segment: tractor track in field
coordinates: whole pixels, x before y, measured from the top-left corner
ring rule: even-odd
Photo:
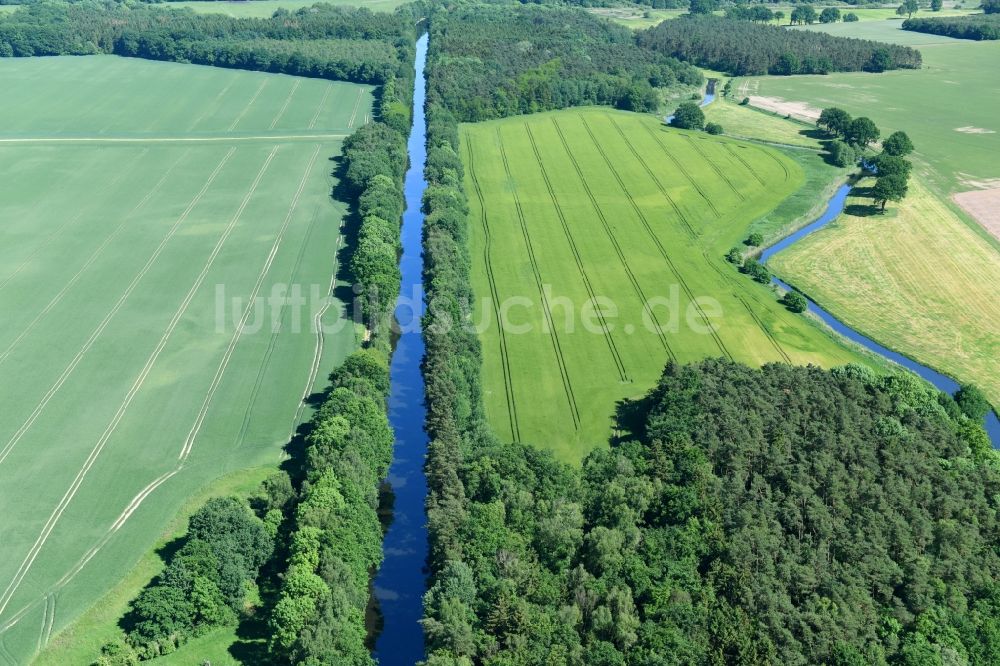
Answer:
[[[729,143],[723,143],[726,150],[745,167],[752,176],[758,181],[761,186],[766,187],[766,183],[743,157],[739,155],[735,149]]]
[[[782,182],[787,182],[791,177],[787,167],[784,162],[773,154],[770,150],[766,150],[758,149],[765,154],[771,159],[775,161],[781,168],[784,174],[784,181]]]
[[[14,271],[0,282],[0,290],[2,290],[29,265],[40,252],[61,236],[68,227],[75,224],[88,212],[92,212],[97,206],[87,210],[80,209],[73,217],[68,219],[50,234],[32,251],[30,255],[16,267]],[[101,196],[116,187],[126,175],[130,173],[131,166],[138,162],[148,154],[148,148],[139,153],[126,169],[113,178],[100,192]]]
[[[269,125],[269,129],[272,130],[276,127],[278,123],[287,110],[293,98],[301,83],[301,79],[296,79],[291,89],[282,106]],[[360,97],[360,91],[359,93],[359,99]]]
[[[241,426],[234,444],[234,449],[243,445],[248,430],[252,412],[255,405],[274,351],[283,319],[288,307],[288,299],[284,299],[280,308],[277,321],[272,324],[272,329],[267,348],[263,357],[256,376],[250,397],[247,404]],[[295,262],[288,274],[287,284],[293,284],[296,276],[299,271],[319,216],[319,208],[314,211],[298,251]],[[299,190],[293,199],[289,212],[289,218],[297,206],[297,202],[305,182],[312,171],[319,148],[317,146],[317,151],[308,165]]]
[[[604,150],[597,140],[585,118],[581,118],[584,126],[593,144],[601,155],[622,191],[651,239],[676,279],[699,314],[705,326],[710,332],[721,352],[730,360],[734,360],[732,355],[726,347],[713,324],[711,324],[683,276],[674,263],[643,212],[629,192],[623,180]]]
[[[713,161],[709,157],[697,144],[696,140],[686,134],[682,135],[702,158],[729,187],[741,201],[745,201],[746,197],[739,191],[728,177],[718,165]]]
[[[179,455],[179,460],[185,461],[189,456],[206,418],[212,402],[249,319],[256,307],[256,300],[277,255],[306,183],[320,152],[320,146],[317,145],[309,161],[277,234],[248,299],[248,303],[225,352],[198,414]]]
[[[533,135],[528,123],[523,123],[550,198],[553,204],[579,271],[592,302],[596,304],[597,297],[571,230],[556,196]],[[608,347],[619,374],[621,381],[626,382],[630,381],[626,368],[611,333],[611,329],[600,308],[595,308],[596,313],[600,321]]]
[[[469,161],[469,173],[480,205],[481,215],[481,223],[484,233],[484,261],[499,333],[501,366],[504,377],[505,392],[512,438],[514,442],[520,442],[520,435],[516,403],[510,366],[506,336],[501,318],[499,291],[496,285],[491,258],[492,237],[489,225],[485,199],[475,169],[474,153],[471,139],[466,142],[466,150]]]
[[[48,404],[53,396],[61,387],[99,337],[115,315],[165,249],[166,245],[202,198],[218,174],[236,151],[235,147],[231,149],[223,158],[181,215],[174,223],[147,261],[126,288],[115,304],[88,339],[33,411],[29,417],[8,441],[0,451],[0,465],[4,462],[10,453]]]
[[[311,130],[314,129],[317,122],[322,111],[325,107],[327,101],[333,89],[333,84],[327,86],[327,88],[319,103],[316,110],[311,118],[307,128]]]
[[[258,98],[268,82],[268,79],[264,79],[252,97],[228,128],[228,131],[233,131],[239,123],[245,116],[249,110]]]
[[[561,347],[557,331],[554,325],[549,304],[545,295],[539,267],[535,255],[523,210],[513,177],[510,170],[509,163],[499,127],[497,128],[496,135],[506,175],[511,188],[517,214],[526,245],[530,262],[543,307],[543,312],[551,333],[550,337],[552,341],[564,388],[569,404],[572,419],[576,430],[580,428],[580,416],[566,362]]]
[[[0,366],[12,352],[35,327],[43,317],[51,311],[60,302],[86,271],[100,256],[110,243],[124,228],[131,221],[133,214],[142,208],[154,194],[161,187],[177,165],[187,156],[189,151],[185,151],[181,158],[172,164],[154,186],[144,197],[125,217],[119,225],[102,243],[91,255],[80,269],[60,290],[7,348],[0,355]]]
[[[650,301],[646,296],[636,277],[629,266],[628,261],[609,222],[605,216],[584,175],[557,121],[553,117],[552,122],[559,137],[564,149],[572,164],[593,208],[601,222],[610,241],[636,294],[656,326],[656,333],[669,357],[677,362],[677,356],[671,347],[655,314],[652,309],[647,307]]]
[[[697,234],[687,218],[655,174],[646,161],[642,158],[626,135],[618,124],[614,119],[609,117],[613,125],[630,151],[641,166],[660,191],[664,198],[669,204],[682,223],[687,233],[692,240],[697,239]]]
[[[138,393],[198,290],[257,188],[278,150],[275,146],[258,172],[240,206],[229,222],[181,304],[176,311],[146,363],[136,378],[115,414],[54,510],[44,525],[41,533],[29,550],[10,583],[0,597],[0,615],[4,611],[53,531],[103,450],[125,415],[134,398]],[[218,172],[235,150],[231,149],[215,171]],[[211,178],[199,194],[203,194],[211,183]],[[118,519],[123,523],[132,512]]]
[[[741,293],[742,285],[738,284],[738,278],[729,274],[723,269],[716,265],[706,250],[701,251],[707,263],[723,280],[733,288],[733,296],[740,301],[748,313],[772,344],[779,355],[783,359],[788,363],[792,364],[791,358],[784,350],[776,338],[763,321],[759,317]],[[763,306],[760,300],[751,294],[750,298],[755,302]]]
[[[710,197],[706,193],[702,188],[698,180],[692,177],[688,171],[666,146],[663,143],[661,139],[647,123],[641,123],[660,148],[666,157],[668,157],[677,169],[695,189],[713,212],[716,218],[720,218],[721,214]]]
[[[359,89],[358,93],[353,109],[352,114],[349,120],[348,124],[348,128],[353,128],[356,120],[362,97],[363,89]]]

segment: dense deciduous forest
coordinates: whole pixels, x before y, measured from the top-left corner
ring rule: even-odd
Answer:
[[[903,22],[903,29],[913,31],[934,34],[962,39],[981,40],[995,40],[1000,39],[1000,13],[980,14],[963,16],[932,18],[910,18]]]
[[[655,51],[637,46],[632,31],[578,10],[550,6],[482,5],[437,12],[431,27],[431,39],[440,60],[437,64],[445,73],[430,84],[437,95],[451,100],[451,110],[460,121],[475,121],[586,104],[598,104],[639,111],[655,110],[662,101],[658,89],[682,85],[700,85],[702,78],[696,69]]]
[[[409,24],[395,15],[321,4],[291,12],[282,9],[269,19],[240,18],[175,9],[168,11],[146,6],[86,1],[74,4],[38,3],[0,18],[0,56],[69,55],[105,53],[159,60],[176,61],[350,81],[380,85],[392,80],[405,66],[407,50],[412,48]]]
[[[920,52],[912,48],[865,40],[837,37],[818,32],[787,30],[778,26],[764,25],[712,16],[689,16],[664,22],[639,34],[638,43],[642,46],[698,65],[735,75],[788,74],[820,74],[838,71],[867,71],[878,72],[902,68],[918,68],[921,63]]]

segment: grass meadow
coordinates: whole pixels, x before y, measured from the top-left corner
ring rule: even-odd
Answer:
[[[277,463],[296,423],[304,417],[301,396],[325,383],[325,373],[356,345],[358,334],[350,322],[321,337],[311,329],[312,316],[324,303],[311,299],[312,284],[320,298],[331,290],[345,207],[331,199],[331,171],[343,137],[370,113],[371,91],[366,87],[284,76],[101,56],[0,60],[6,95],[0,114],[0,209],[5,242],[0,247],[0,403],[0,503],[6,517],[0,548],[0,663],[23,663],[118,582],[151,547],[188,497],[218,477],[243,468]],[[281,299],[287,285],[301,285],[307,305]],[[343,304],[334,300],[324,312],[330,326],[342,317]]]
[[[831,33],[907,43],[917,38],[924,62],[923,69],[894,71],[880,74],[844,73],[821,76],[765,77],[741,79],[734,83],[734,89],[748,93],[805,102],[819,108],[837,105],[855,115],[867,115],[877,122],[885,134],[898,129],[906,130],[917,146],[918,156],[930,168],[918,169],[918,175],[938,194],[945,195],[974,188],[972,183],[1000,179],[1000,116],[997,112],[996,90],[1000,90],[1000,71],[991,64],[1000,61],[1000,42],[976,42],[901,31],[898,22],[860,24],[857,32],[849,25],[817,27]],[[870,26],[876,29],[863,33],[859,30]]]
[[[483,378],[487,415],[498,435],[553,449],[561,458],[574,461],[607,442],[617,401],[642,395],[656,382],[668,358],[684,362],[710,356],[726,356],[755,365],[770,361],[838,365],[861,358],[817,325],[785,310],[769,287],[752,282],[723,260],[726,250],[744,240],[748,227],[805,186],[806,174],[801,164],[770,147],[665,128],[655,117],[603,110],[577,109],[462,126],[462,142],[471,207],[471,238],[477,321],[485,323],[481,335],[484,348]],[[509,324],[502,329],[495,324],[501,316]],[[815,204],[798,204],[800,214]],[[705,322],[717,324],[713,333],[706,330]],[[588,309],[603,297],[609,302]],[[599,334],[605,323],[612,333]]]
[[[924,187],[919,179],[912,179],[908,198],[901,204],[891,204],[886,215],[871,215],[869,198],[850,197],[846,211],[837,221],[773,257],[770,268],[812,297],[841,320],[878,341],[958,379],[979,384],[995,406],[1000,403],[1000,338],[996,329],[1000,318],[1000,262],[995,248]],[[871,184],[870,179],[859,184],[861,188]]]
[[[293,11],[302,7],[308,7],[321,1],[327,4],[360,7],[364,7],[374,11],[392,11],[397,7],[403,4],[407,0],[231,0],[186,0],[175,2],[164,2],[161,6],[171,8],[189,8],[198,13],[220,13],[239,18],[252,17],[270,17],[278,8]]]

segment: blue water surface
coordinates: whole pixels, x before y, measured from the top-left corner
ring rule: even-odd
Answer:
[[[423,313],[422,262],[421,248],[423,216],[421,212],[421,199],[426,186],[423,174],[426,160],[424,99],[425,95],[424,68],[429,37],[425,34],[417,41],[412,130],[408,140],[409,167],[404,182],[406,209],[402,220],[401,297],[395,313],[401,330],[392,358],[390,373],[389,417],[395,436],[394,455],[387,480],[394,498],[391,523],[384,539],[384,561],[374,581],[374,590],[383,618],[383,629],[376,641],[374,655],[382,666],[412,665],[424,658],[423,634],[419,621],[422,615],[422,598],[425,588],[425,564],[428,552],[425,504],[427,488],[423,467],[428,441],[424,428],[425,419],[424,388],[420,367],[425,351],[419,320]]]

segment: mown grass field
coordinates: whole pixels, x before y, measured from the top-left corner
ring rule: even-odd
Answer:
[[[743,83],[749,83],[746,93],[806,102],[817,108],[840,106],[855,115],[867,115],[879,124],[884,134],[901,128],[913,138],[919,156],[931,168],[917,171],[937,194],[945,195],[973,188],[973,181],[982,182],[1000,178],[1000,116],[997,112],[996,91],[1000,89],[1000,70],[991,64],[1000,61],[1000,43],[960,40],[899,30],[895,21],[895,28],[887,28],[879,23],[862,24],[856,32],[849,24],[816,28],[837,34],[912,43],[908,39],[918,38],[924,62],[923,69],[895,71],[881,74],[847,73],[818,76],[764,77],[738,80],[733,86],[736,91],[743,90]],[[878,30],[866,33],[859,30],[874,25]]]
[[[915,178],[910,185],[910,194],[901,205],[891,205],[888,215],[868,215],[869,198],[850,197],[846,211],[837,221],[775,256],[769,264],[778,274],[814,298],[839,319],[876,340],[962,381],[978,383],[995,405],[1000,405],[1000,261],[996,250]]]
[[[320,1],[335,5],[362,7],[375,11],[392,11],[406,0],[232,0],[185,0],[177,2],[164,2],[161,6],[169,8],[189,8],[199,13],[220,13],[239,18],[248,17],[270,17],[278,8],[293,11],[302,7],[308,7]]]
[[[276,463],[301,413],[302,393],[325,382],[325,372],[356,345],[357,334],[350,323],[319,338],[310,326],[332,284],[345,206],[330,199],[332,162],[345,136],[370,113],[370,88],[315,80],[101,56],[97,57],[0,60],[6,95],[0,113],[0,213],[5,241],[0,247],[0,402],[0,503],[5,515],[0,551],[0,663],[23,663],[114,585],[152,545],[189,495],[221,475],[251,466]],[[298,284],[308,304],[283,303],[282,288]],[[324,313],[328,325],[341,319],[343,305],[335,300]]]
[[[643,394],[656,380],[669,357],[684,362],[710,356],[728,356],[752,364],[774,361],[836,365],[860,359],[808,319],[785,311],[769,287],[754,283],[722,259],[725,251],[742,241],[749,226],[803,186],[806,176],[797,162],[768,147],[666,128],[653,117],[585,108],[462,126],[462,143],[471,205],[473,270],[484,355],[483,381],[487,413],[497,435],[553,449],[563,459],[578,461],[592,448],[607,444],[617,401]],[[604,298],[608,301],[588,311],[586,303]],[[497,327],[500,316],[509,324]]]

